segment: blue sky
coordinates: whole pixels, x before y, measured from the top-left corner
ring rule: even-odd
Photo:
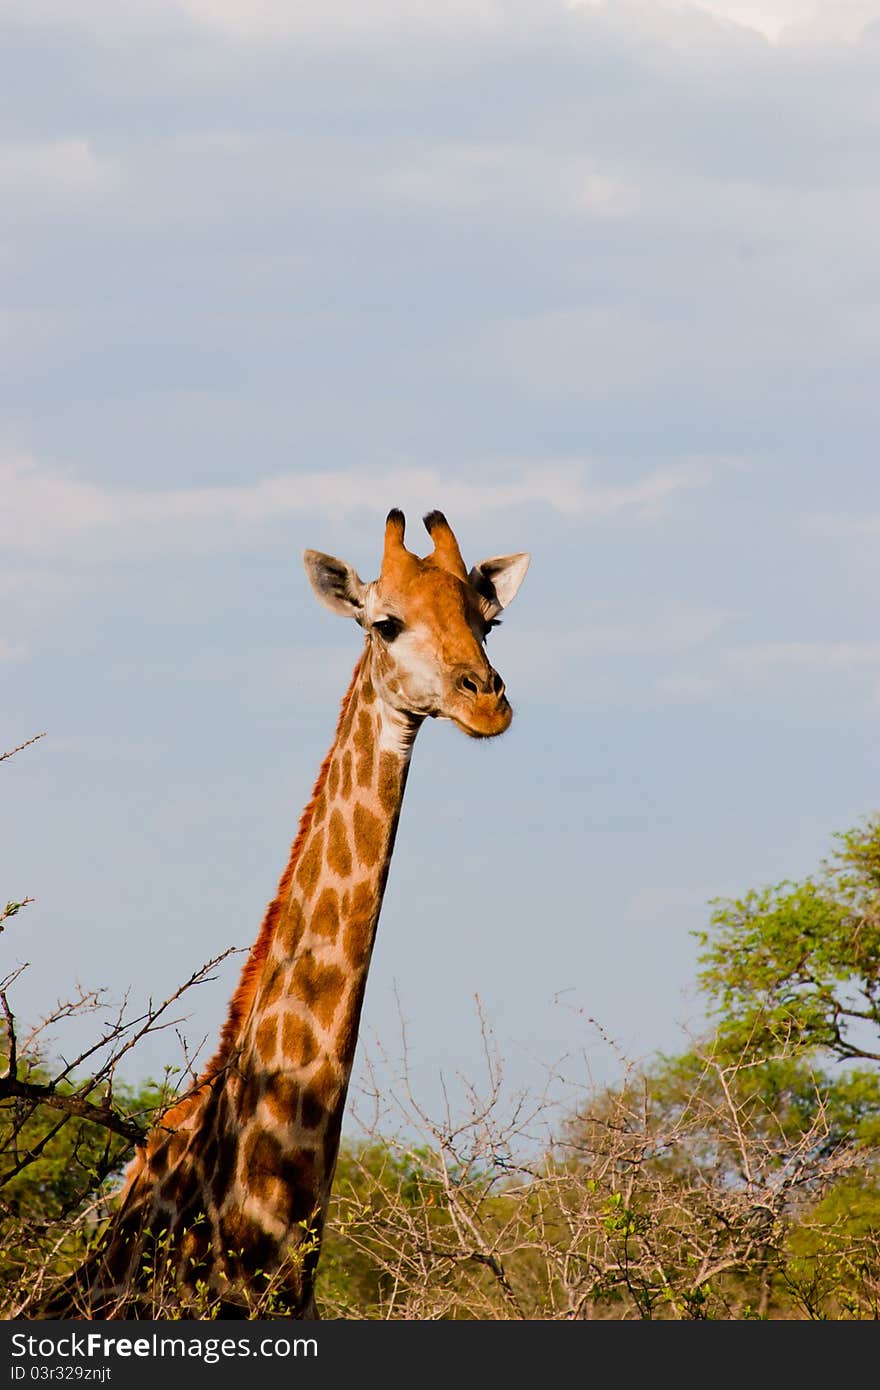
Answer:
[[[445,510],[469,563],[498,552],[530,549],[533,566],[491,649],[517,711],[510,734],[484,747],[433,724],[419,736],[368,989],[361,1052],[390,1077],[404,1019],[413,1084],[428,1106],[482,1070],[478,996],[513,1087],[538,1085],[549,1067],[570,1078],[614,1079],[620,1062],[678,1048],[701,1023],[693,939],[712,897],[814,871],[838,832],[878,809],[880,471],[878,465],[880,1],[562,4],[557,0],[479,0],[444,4],[258,0],[0,0],[0,340],[0,669],[4,749],[44,729],[47,738],[3,766],[1,895],[37,899],[4,933],[4,971],[29,960],[11,1001],[31,1022],[81,982],[139,1002],[163,997],[207,957],[253,940],[334,725],[360,636],[314,603],[299,558],[307,546],[342,555],[366,578],[377,572],[385,512],[405,508],[413,546],[423,511]],[[190,1000],[188,1045],[213,1047],[240,961]],[[181,1058],[173,1031],[140,1048],[127,1072],[134,1080]],[[55,1036],[69,1055],[83,1031]]]

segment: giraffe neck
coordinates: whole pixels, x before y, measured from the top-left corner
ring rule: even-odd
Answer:
[[[337,737],[325,763],[326,771],[313,802],[310,823],[297,854],[287,895],[237,1047],[237,1069],[243,1081],[237,1120],[246,1170],[242,1192],[255,1218],[276,1224],[278,1233],[326,1206],[336,1160],[344,1106],[353,1063],[366,981],[392,854],[416,726],[378,699],[370,677],[369,648],[342,711]],[[278,1186],[276,1167],[287,1162],[294,1181]],[[291,1210],[294,1189],[301,1189]]]
[[[414,738],[421,721],[400,714],[376,695],[367,647],[356,668],[340,713],[336,739],[323,764],[287,865],[234,995],[218,1051],[193,1094],[167,1113],[129,1170],[116,1242],[118,1259],[108,1261],[107,1270],[121,1266],[135,1267],[131,1232],[136,1224],[177,1236],[182,1254],[215,1286],[248,1283],[257,1269],[271,1274],[298,1246],[305,1250],[290,1281],[294,1308],[308,1307],[324,1217],[333,1176],[371,954],[393,848]]]

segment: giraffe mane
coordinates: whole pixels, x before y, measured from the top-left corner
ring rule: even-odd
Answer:
[[[267,907],[256,940],[242,969],[238,984],[230,1002],[227,1018],[223,1026],[217,1050],[189,1092],[157,1118],[156,1127],[160,1132],[179,1125],[197,1102],[203,1090],[231,1060],[241,1028],[249,1013],[274,934],[290,894],[292,879],[306,838],[312,823],[315,804],[325,784],[332,755],[337,746],[346,714],[362,671],[366,655],[365,649],[355,665],[347,692],[342,700],[334,740],[320,768],[309,800],[302,813],[297,833],[292,845],[287,866],[281,877],[276,894]]]

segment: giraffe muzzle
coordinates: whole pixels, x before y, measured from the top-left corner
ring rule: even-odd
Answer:
[[[506,697],[504,681],[498,672],[489,666],[483,671],[468,667],[460,668],[453,680],[456,710],[450,715],[458,726],[472,737],[493,737],[505,731],[512,720],[512,710]]]
[[[499,701],[503,699],[505,691],[504,682],[499,673],[489,666],[485,673],[471,669],[462,669],[455,678],[455,686],[458,692],[466,698],[475,701],[482,697],[491,697]]]

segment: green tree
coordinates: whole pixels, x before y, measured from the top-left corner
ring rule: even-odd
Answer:
[[[697,934],[702,946],[699,982],[717,1016],[719,1040],[735,1052],[769,1053],[781,1046],[804,1054],[822,1052],[841,1061],[880,1061],[880,816],[836,837],[836,851],[817,876],[748,892],[743,898],[716,901],[708,929]]]
[[[85,1105],[92,1116],[111,1117],[115,1127],[77,1112],[82,1106],[82,1086],[73,1081],[53,1081],[50,1069],[35,1060],[17,1060],[18,1091],[0,1099],[0,1283],[14,1306],[16,1290],[32,1279],[38,1269],[53,1277],[67,1272],[81,1255],[100,1215],[102,1199],[112,1188],[133,1151],[132,1139],[123,1132],[130,1123],[132,1132],[141,1132],[164,1097],[163,1089],[149,1082],[135,1088],[117,1085],[111,1094],[106,1084],[92,1089]]]

